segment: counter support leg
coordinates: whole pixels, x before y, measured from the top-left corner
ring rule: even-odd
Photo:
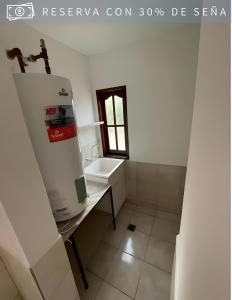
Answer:
[[[87,279],[85,273],[84,268],[82,264],[80,256],[77,248],[76,245],[73,235],[71,236],[70,237],[70,242],[71,240],[73,250],[79,267],[82,278],[84,285],[85,289],[88,289],[89,286],[88,285]]]
[[[116,224],[115,219],[114,206],[113,199],[112,188],[111,185],[109,189],[110,191],[111,205],[112,211],[113,225],[114,230],[116,230]]]

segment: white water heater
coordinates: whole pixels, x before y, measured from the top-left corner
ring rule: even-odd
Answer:
[[[77,136],[77,130],[71,85],[69,80],[58,76],[43,74],[20,74],[13,74],[26,123],[33,147],[40,169],[51,206],[56,221],[62,221],[73,217],[81,212],[86,206],[86,191],[80,152],[79,144]]]

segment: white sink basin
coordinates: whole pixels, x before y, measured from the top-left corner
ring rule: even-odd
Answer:
[[[119,159],[103,158],[99,158],[92,162],[89,166],[85,168],[85,173],[87,176],[88,179],[88,175],[91,176],[97,177],[106,178],[108,179],[114,172],[124,161],[123,159]]]
[[[88,182],[93,182],[93,189],[87,185],[88,192],[90,194],[98,188],[94,183],[103,183],[106,185],[111,185],[114,205],[115,216],[117,215],[122,205],[125,200],[126,195],[125,184],[125,180],[124,159],[100,158],[92,162],[89,166],[85,168],[85,175]],[[102,202],[98,204],[98,209],[103,211],[107,213],[111,213],[111,208],[109,194],[104,196],[106,197],[100,201]]]

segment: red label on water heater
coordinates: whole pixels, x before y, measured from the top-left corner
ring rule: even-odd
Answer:
[[[56,105],[58,106],[54,106],[46,107],[46,117],[45,121],[47,129],[48,136],[51,143],[61,141],[72,138],[76,136],[77,136],[77,129],[74,116],[72,105]]]
[[[57,107],[49,107],[51,108],[47,108],[46,111],[46,115],[52,115],[56,114],[57,109],[55,108]]]

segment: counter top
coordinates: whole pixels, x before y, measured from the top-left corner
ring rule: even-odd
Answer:
[[[99,183],[101,182],[95,182],[87,180],[87,191],[88,195],[86,199],[87,205],[85,209],[79,214],[73,218],[67,221],[57,223],[58,230],[60,234],[61,234],[64,241],[67,241],[69,238],[71,236],[81,223],[102,198],[108,190],[110,186],[109,184]]]

